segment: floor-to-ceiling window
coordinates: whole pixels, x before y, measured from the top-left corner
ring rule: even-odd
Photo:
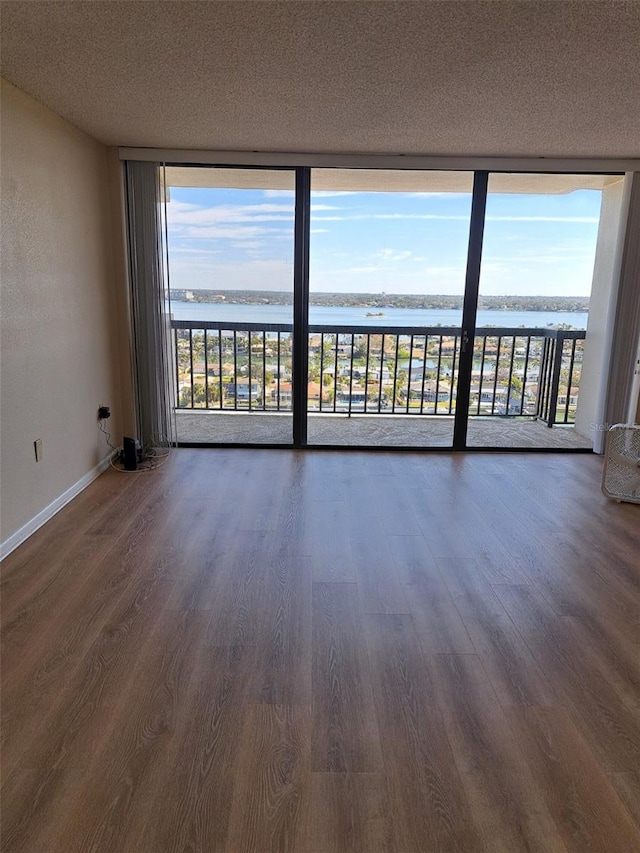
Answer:
[[[197,167],[165,167],[167,246],[175,368],[177,437],[180,442],[292,444],[293,312],[295,172],[284,170]]]
[[[329,445],[452,447],[456,388],[471,206],[473,174],[469,172],[313,169],[311,179],[308,400],[309,404],[308,443]]]
[[[602,380],[596,316],[588,314],[593,290],[598,305],[607,304],[612,275],[602,257],[614,254],[615,212],[620,206],[622,176],[502,173],[374,169],[166,166],[164,193],[178,440],[185,443],[289,444],[318,446],[500,448],[590,448],[588,426],[595,385]]]
[[[592,438],[573,429],[580,402],[581,380],[597,245],[603,189],[619,180],[620,176],[537,174],[489,174],[483,244],[471,379],[467,441],[468,447],[517,447],[590,448]]]

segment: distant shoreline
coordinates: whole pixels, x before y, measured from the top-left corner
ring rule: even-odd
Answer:
[[[333,307],[356,307],[382,309],[391,308],[434,310],[461,310],[463,300],[462,296],[443,295],[346,293],[317,293],[310,293],[309,300],[311,305]],[[589,297],[564,297],[504,295],[496,296],[484,296],[480,295],[478,309],[493,311],[527,311],[575,313],[589,312]],[[292,305],[292,294],[275,291],[183,290],[171,289],[171,299],[183,302],[203,304]]]

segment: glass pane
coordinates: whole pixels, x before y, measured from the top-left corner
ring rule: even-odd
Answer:
[[[292,351],[295,172],[281,170],[168,167],[166,173],[168,263],[175,365],[177,440],[199,443],[292,443]]]
[[[308,421],[308,443],[319,445],[400,446],[452,446],[457,374],[473,177],[472,173],[369,170],[313,169],[311,195]]]
[[[500,447],[591,448],[592,436],[585,416],[589,391],[582,381],[582,370],[589,343],[588,324],[596,251],[605,251],[608,231],[606,227],[598,239],[604,193],[619,194],[620,176],[491,174],[489,180],[470,403],[467,445]],[[584,378],[589,386],[598,381],[596,363]],[[609,279],[596,283],[600,289],[610,287]]]

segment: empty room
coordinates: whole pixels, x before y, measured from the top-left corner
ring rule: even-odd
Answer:
[[[164,0],[1,0],[1,505],[1,848],[8,853],[633,853],[640,851],[640,3],[623,0],[396,0]]]

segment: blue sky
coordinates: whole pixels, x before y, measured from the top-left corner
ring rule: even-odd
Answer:
[[[471,195],[454,193],[312,192],[310,286],[312,291],[459,294],[463,293]],[[168,206],[170,277],[171,288],[204,289],[291,290],[293,275],[293,191],[281,190],[214,189],[172,187]],[[589,296],[601,199],[600,191],[581,190],[562,195],[488,195],[481,283],[481,294]]]

